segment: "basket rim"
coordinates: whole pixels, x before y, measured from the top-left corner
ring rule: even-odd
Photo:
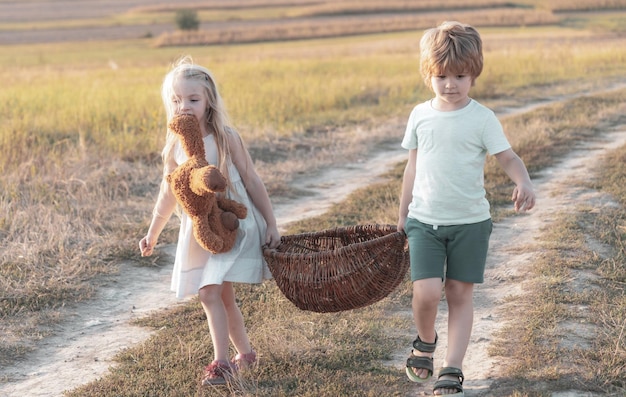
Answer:
[[[341,233],[348,232],[352,232],[356,230],[370,229],[386,233],[373,239],[367,241],[357,242],[331,250],[306,253],[288,253],[279,251],[278,249],[264,248],[263,255],[275,259],[279,259],[292,258],[296,257],[301,258],[323,258],[332,257],[343,254],[348,251],[365,248],[374,244],[386,243],[388,240],[392,241],[402,237],[403,241],[406,233],[397,231],[396,225],[381,225],[375,224],[373,225],[358,225],[333,228],[315,232],[301,233],[281,237],[281,244],[286,243],[297,238],[322,237],[333,237]]]
[[[377,230],[385,232],[397,232],[397,226],[390,224],[357,224],[359,225],[341,226],[324,229],[325,230],[310,232],[305,232],[293,234],[282,236],[283,238],[302,237],[300,236],[313,237],[319,237],[332,235],[336,234],[340,232],[350,231],[364,229],[368,229]]]

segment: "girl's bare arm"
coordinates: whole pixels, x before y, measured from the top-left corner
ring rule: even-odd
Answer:
[[[171,161],[166,165],[161,183],[159,194],[153,210],[152,220],[148,231],[145,237],[141,240],[139,244],[142,256],[151,256],[159,236],[169,220],[176,207],[176,200],[166,179],[166,175],[173,170],[176,166],[175,162]]]
[[[265,244],[271,248],[276,248],[280,243],[280,235],[278,231],[275,217],[269,196],[266,187],[257,172],[248,151],[243,144],[239,136],[234,132],[229,138],[229,146],[233,163],[237,167],[247,191],[255,205],[261,213],[265,220],[267,225],[267,230],[265,238]]]

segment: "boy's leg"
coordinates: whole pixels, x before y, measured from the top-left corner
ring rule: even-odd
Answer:
[[[408,217],[405,230],[408,238],[411,266],[411,277],[413,284],[412,311],[419,339],[427,345],[435,344],[436,338],[435,323],[442,292],[442,281],[444,277],[444,266],[446,251],[445,240],[440,238],[438,228],[420,222]],[[418,363],[411,359],[407,361],[407,371],[412,371],[419,379],[426,380],[430,374],[429,368],[415,368],[414,366],[424,365],[432,368],[432,363]],[[412,349],[412,355],[432,358],[434,346],[426,346],[421,349]],[[414,381],[422,381],[415,379],[407,372],[410,379]]]
[[[448,347],[443,364],[444,368],[452,367],[462,371],[463,361],[469,344],[473,323],[473,298],[474,284],[483,282],[486,258],[492,227],[491,219],[474,224],[454,226],[449,228],[448,233],[449,239],[447,255],[447,276],[444,287],[448,306]],[[454,394],[458,389],[450,389],[444,381],[445,387],[435,389],[434,394]],[[441,381],[450,380],[458,381],[460,377],[452,375],[444,375],[439,378]]]
[[[445,290],[449,313],[448,320],[448,347],[443,365],[445,367],[453,367],[461,369],[469,342],[473,323],[473,290],[474,284],[448,279],[445,284]]]
[[[442,282],[440,278],[431,278],[413,281],[413,287],[412,308],[414,320],[419,338],[426,343],[434,343],[436,339],[435,323],[438,310],[438,305],[441,298]],[[426,379],[429,374],[427,369],[412,368],[413,372],[420,378]],[[419,351],[414,349],[412,354],[416,356],[432,357],[433,353]]]
[[[473,288],[474,284],[455,280],[447,279],[445,285],[446,299],[449,313],[448,318],[448,346],[443,364],[443,367],[452,367],[462,370],[463,361],[470,339],[473,322]],[[451,389],[443,387],[434,390],[434,395],[443,395],[456,393],[457,389]],[[452,375],[443,375],[438,378],[438,381],[445,380],[457,381],[459,377]]]

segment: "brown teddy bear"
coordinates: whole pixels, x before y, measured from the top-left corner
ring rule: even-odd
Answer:
[[[178,135],[182,145],[189,158],[167,176],[167,180],[178,202],[191,219],[193,223],[193,233],[196,240],[204,249],[213,253],[221,253],[229,251],[234,245],[240,219],[245,219],[248,209],[242,204],[217,194],[226,190],[226,179],[217,167],[209,164],[206,159],[203,139],[199,123],[194,115],[181,115],[173,118],[169,124],[169,128],[173,133]]]

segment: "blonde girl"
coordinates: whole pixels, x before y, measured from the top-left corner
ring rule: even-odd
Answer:
[[[184,213],[180,213],[180,227],[171,286],[180,299],[197,293],[206,315],[214,350],[214,359],[204,370],[203,385],[224,385],[239,367],[256,363],[256,354],[251,345],[244,323],[242,314],[236,303],[233,283],[259,283],[271,276],[262,255],[262,246],[277,247],[280,242],[280,238],[268,193],[254,166],[250,156],[237,132],[229,126],[228,117],[211,72],[204,67],[194,64],[190,57],[184,57],[174,65],[173,69],[165,76],[162,86],[162,97],[168,121],[180,114],[194,115],[200,123],[208,162],[218,167],[229,182],[226,196],[245,205],[249,211],[247,217],[240,221],[236,243],[231,251],[221,254],[213,254],[202,249],[193,237],[191,219]],[[164,164],[163,177],[148,232],[139,243],[142,256],[150,256],[164,227],[178,206],[165,177],[188,158],[175,134],[168,130],[162,155]],[[231,358],[229,354],[229,339],[237,353]]]

